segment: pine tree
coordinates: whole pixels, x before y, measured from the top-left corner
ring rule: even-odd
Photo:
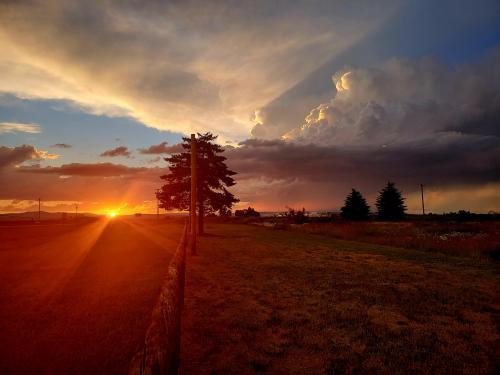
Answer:
[[[225,163],[226,157],[219,155],[225,151],[220,145],[214,143],[217,137],[211,133],[199,134],[196,142],[197,160],[197,189],[198,229],[200,234],[204,233],[204,215],[218,212],[221,216],[231,209],[232,205],[239,201],[226,189],[235,184],[232,176],[237,173],[229,170]],[[191,143],[190,138],[183,138],[182,146],[185,151],[181,153],[172,155],[164,159],[169,163],[169,174],[161,176],[165,183],[157,194],[161,207],[170,210],[174,209],[183,210],[188,210],[190,205],[190,156]]]
[[[341,214],[342,218],[349,220],[367,220],[369,216],[369,207],[364,197],[359,192],[354,189],[352,189],[351,193],[346,197],[344,205],[341,209]]]
[[[386,186],[380,191],[377,199],[376,204],[378,211],[377,217],[381,220],[386,220],[391,221],[396,220],[400,220],[404,218],[406,207],[404,203],[405,198],[403,198],[401,192],[396,188],[394,183],[388,182]]]

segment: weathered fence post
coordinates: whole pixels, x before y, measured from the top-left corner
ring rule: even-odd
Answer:
[[[191,254],[196,256],[196,210],[197,194],[196,187],[197,189],[196,172],[196,138],[195,134],[191,134],[191,193],[190,216],[190,230],[191,234],[190,238]]]

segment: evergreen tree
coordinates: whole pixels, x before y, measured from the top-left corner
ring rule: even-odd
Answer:
[[[377,199],[376,204],[378,211],[377,217],[381,220],[400,220],[404,218],[406,207],[404,203],[405,198],[403,198],[401,192],[396,188],[394,183],[388,182],[386,186],[380,191]]]
[[[217,212],[221,215],[225,215],[238,200],[226,189],[235,184],[232,176],[237,173],[229,170],[225,163],[226,157],[219,155],[225,151],[220,145],[213,143],[217,137],[211,133],[199,134],[196,141],[197,165],[197,193],[198,229],[200,234],[204,233],[204,215]],[[157,194],[161,207],[170,210],[174,209],[183,210],[188,210],[190,206],[190,197],[191,165],[190,158],[191,142],[190,138],[183,138],[182,146],[185,151],[178,154],[173,154],[165,159],[169,164],[169,174],[161,176],[165,183]]]
[[[365,199],[361,194],[361,193],[354,189],[352,189],[351,193],[346,197],[344,205],[341,209],[341,214],[342,218],[349,220],[367,220],[369,215],[369,207]]]

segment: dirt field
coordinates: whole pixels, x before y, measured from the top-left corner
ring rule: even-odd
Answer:
[[[323,374],[366,373],[407,374],[415,373],[468,374],[495,373],[499,368],[499,324],[500,320],[499,267],[497,262],[472,262],[467,258],[394,247],[340,240],[333,237],[234,224],[210,224],[207,229],[208,235],[200,239],[199,256],[188,258],[186,299],[183,326],[181,374]]]
[[[13,225],[2,221],[0,226],[0,374],[127,374],[130,358],[143,340],[167,265],[180,237],[182,226],[180,222],[117,218],[112,220],[106,219],[62,223],[21,224]]]

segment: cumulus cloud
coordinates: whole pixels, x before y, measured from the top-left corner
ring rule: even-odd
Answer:
[[[449,133],[457,132],[466,135],[500,136],[500,101],[500,48],[492,51],[479,61],[469,64],[451,68],[432,58],[425,58],[417,61],[394,59],[372,68],[348,67],[334,74],[332,78],[337,93],[329,102],[321,104],[312,109],[301,125],[283,135],[285,139],[297,142],[330,145],[356,145],[379,146],[439,137],[447,137]]]
[[[21,164],[26,161],[49,159],[56,159],[59,155],[49,153],[43,150],[37,150],[34,146],[30,145],[23,145],[15,147],[0,146],[0,168],[3,168],[16,165]]]
[[[52,148],[71,148],[72,146],[72,145],[64,143],[57,143],[50,146]]]
[[[131,155],[131,153],[126,146],[120,146],[113,149],[107,150],[100,154],[101,157],[116,157],[121,156],[129,158]]]
[[[184,151],[182,144],[175,144],[169,147],[167,142],[162,142],[162,143],[155,145],[151,145],[151,146],[147,148],[143,148],[139,149],[139,153],[142,154],[170,154],[179,153]]]
[[[41,129],[39,124],[33,123],[28,123],[6,122],[1,122],[0,125],[0,134],[11,133],[15,133],[19,132],[28,133],[34,134],[41,133]]]

